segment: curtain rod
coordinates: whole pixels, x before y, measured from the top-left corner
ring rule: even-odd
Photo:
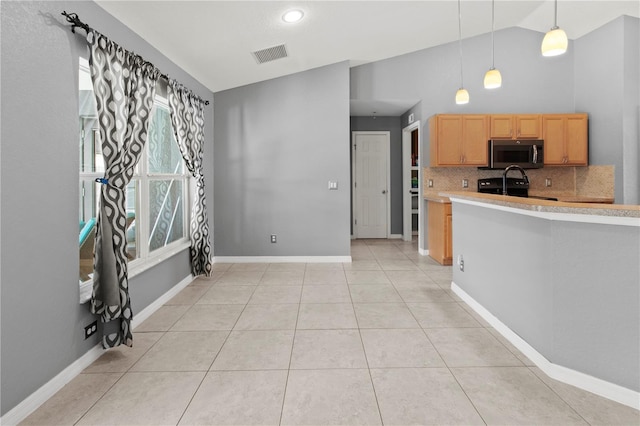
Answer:
[[[66,18],[67,22],[71,23],[71,29],[72,33],[76,33],[75,28],[82,28],[87,34],[92,30],[89,26],[81,21],[76,13],[68,13],[64,10],[61,14]],[[201,98],[193,92],[194,91],[189,90],[192,95],[203,101],[205,105],[209,105],[210,102]],[[169,78],[166,74],[160,73],[160,77],[165,78],[168,82]]]

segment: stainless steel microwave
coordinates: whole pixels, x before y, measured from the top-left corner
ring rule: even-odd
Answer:
[[[499,140],[489,140],[488,147],[488,154],[489,164],[488,169],[504,169],[511,165],[517,165],[525,169],[529,169],[542,168],[544,159],[543,153],[544,145],[544,140]]]

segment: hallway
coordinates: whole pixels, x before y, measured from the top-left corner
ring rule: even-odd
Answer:
[[[416,244],[395,240],[356,240],[352,242],[352,264],[215,264],[211,279],[197,279],[134,330],[134,347],[110,350],[31,415],[22,424],[89,425],[303,424],[307,425],[334,424],[510,424],[603,424],[638,425],[639,412],[548,378],[476,314],[450,290],[451,269],[417,254]]]

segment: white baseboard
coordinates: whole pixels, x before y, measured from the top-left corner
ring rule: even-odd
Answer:
[[[93,347],[69,366],[33,393],[26,398],[14,408],[6,413],[0,420],[0,425],[11,426],[17,425],[67,384],[104,353],[101,342]]]
[[[419,254],[423,256],[428,256],[429,254],[429,250],[427,249],[419,249]]]
[[[213,258],[213,263],[351,263],[352,259],[351,256],[217,256]]]
[[[552,363],[496,317],[452,281],[450,289],[455,293],[477,313],[526,356],[547,375],[552,378],[638,410],[640,410],[640,393],[569,368]]]
[[[92,348],[57,375],[0,418],[0,425],[8,426],[12,426],[16,425],[22,421],[89,366],[105,352],[101,342]],[[137,313],[132,321],[132,330],[136,327],[185,287],[193,280],[193,276],[189,275],[149,305],[139,313]]]
[[[403,234],[390,234],[388,238],[389,239],[403,239]]]

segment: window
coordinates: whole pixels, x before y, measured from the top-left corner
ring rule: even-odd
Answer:
[[[153,264],[155,259],[189,243],[188,232],[189,181],[190,176],[186,169],[173,132],[167,100],[156,94],[146,145],[134,175],[126,190],[126,215],[127,254],[131,271]],[[101,150],[95,100],[87,61],[81,58],[79,77],[79,148],[80,162],[79,185],[79,255],[80,259],[79,280],[82,284],[91,281],[93,270],[93,255],[97,214],[99,206],[100,184],[95,182],[96,178],[104,177],[105,166]]]

